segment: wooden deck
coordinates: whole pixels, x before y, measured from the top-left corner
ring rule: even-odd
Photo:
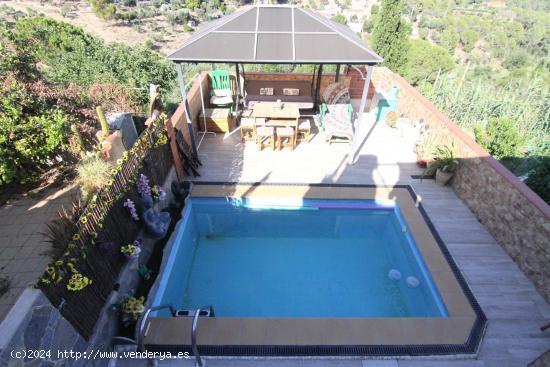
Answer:
[[[203,163],[200,176],[197,180],[211,181],[298,183],[344,183],[390,185],[411,182],[411,175],[419,175],[422,171],[416,166],[411,144],[407,144],[405,139],[401,139],[398,132],[379,123],[371,132],[370,126],[365,126],[364,135],[370,133],[356,164],[351,166],[347,163],[350,146],[346,143],[327,144],[322,133],[312,132],[309,142],[300,142],[294,151],[286,148],[280,151],[273,151],[266,149],[259,151],[253,142],[241,142],[239,132],[235,131],[231,134],[206,135],[199,149],[199,155]]]
[[[438,186],[431,180],[418,180],[410,177],[422,173],[415,165],[415,157],[411,145],[394,130],[382,124],[372,129],[362,149],[358,162],[352,166],[347,164],[348,145],[326,145],[320,133],[312,137],[312,142],[300,144],[295,151],[258,151],[253,142],[241,143],[238,131],[228,137],[207,135],[198,150],[203,163],[199,180],[210,181],[300,183],[340,183],[390,185],[397,184],[410,184],[420,196],[428,214],[459,267],[489,320],[488,327],[477,360],[452,360],[439,358],[432,360],[390,360],[385,361],[331,360],[286,361],[282,360],[254,361],[217,360],[209,362],[213,366],[362,366],[463,366],[488,367],[525,366],[550,348],[550,330],[541,333],[539,327],[550,321],[550,307],[515,264],[450,188]],[[164,362],[167,366],[173,362]]]

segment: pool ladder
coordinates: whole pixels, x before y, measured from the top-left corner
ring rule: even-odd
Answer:
[[[195,358],[195,367],[204,367],[207,363],[199,354],[197,343],[197,329],[199,317],[214,317],[214,310],[213,306],[198,307],[195,311],[185,310],[176,310],[169,304],[162,305],[153,307],[146,310],[143,315],[141,321],[136,329],[136,340],[138,345],[141,350],[145,350],[143,342],[147,324],[146,322],[151,312],[169,308],[172,317],[193,317],[191,332],[191,346],[193,354]]]

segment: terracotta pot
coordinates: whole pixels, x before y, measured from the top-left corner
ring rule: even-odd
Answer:
[[[418,167],[422,168],[426,168],[429,163],[431,163],[432,160],[428,158],[426,158],[417,153],[416,154],[417,160],[416,160]]]
[[[437,169],[435,177],[436,183],[441,184],[439,185],[445,186],[450,180],[453,177],[454,173],[455,172],[445,172],[439,169]]]

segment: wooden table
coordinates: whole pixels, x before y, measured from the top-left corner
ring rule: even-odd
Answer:
[[[266,118],[265,126],[282,127],[292,127],[294,131],[294,137],[292,141],[292,149],[296,145],[298,128],[298,123],[300,115],[297,105],[293,103],[283,103],[279,104],[275,102],[262,102],[254,104],[253,109],[252,116],[254,119],[259,118]]]
[[[278,107],[276,102],[262,102],[254,104],[252,117],[257,118],[266,118],[266,124],[274,126],[288,126],[290,121],[297,122],[300,116],[299,110],[296,104],[292,103],[282,103],[282,107]]]

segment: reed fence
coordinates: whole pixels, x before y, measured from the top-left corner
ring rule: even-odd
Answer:
[[[164,124],[166,119],[162,116],[153,120],[148,128],[144,130],[132,148],[124,154],[112,171],[111,177],[102,188],[87,204],[78,222],[77,229],[61,258],[49,265],[37,285],[50,301],[84,338],[88,339],[93,334],[95,325],[110,294],[115,287],[119,273],[127,260],[120,254],[120,247],[133,242],[141,229],[141,222],[132,219],[127,208],[122,205],[128,198],[137,203],[139,198],[135,188],[136,181],[140,174],[146,175],[152,184],[162,185],[173,163]]]

